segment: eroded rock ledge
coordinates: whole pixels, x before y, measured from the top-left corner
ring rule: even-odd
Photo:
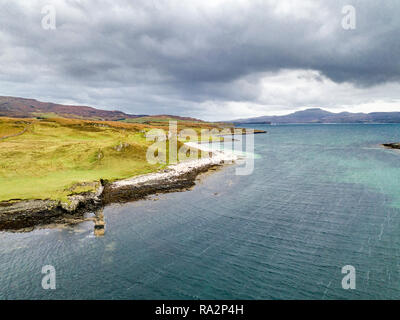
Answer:
[[[68,203],[63,203],[59,201],[49,200],[16,200],[0,202],[0,231],[30,231],[33,227],[51,224],[75,224],[84,221],[86,212],[93,212],[98,210],[109,204],[116,203],[123,203],[142,199],[150,195],[158,193],[164,193],[187,190],[194,186],[196,178],[199,174],[220,166],[227,161],[226,157],[219,155],[214,155],[209,159],[198,160],[184,164],[178,164],[163,171],[111,183],[102,179],[96,192],[87,192],[70,196]]]
[[[16,230],[25,231],[22,229],[31,228],[35,226],[56,223],[64,224],[75,223],[83,221],[85,212],[93,211],[102,206],[101,195],[103,192],[104,187],[101,185],[96,192],[88,192],[77,195],[70,196],[67,204],[59,201],[49,200],[16,200],[0,202],[0,230]]]

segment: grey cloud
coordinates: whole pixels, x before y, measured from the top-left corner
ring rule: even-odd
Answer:
[[[191,114],[191,110],[200,114],[200,104],[206,101],[238,101],[258,102],[262,89],[258,83],[263,73],[291,69],[312,69],[320,72],[319,80],[323,82],[323,76],[338,83],[349,82],[359,87],[369,87],[400,80],[400,21],[398,17],[400,5],[396,0],[381,2],[356,0],[351,3],[357,8],[357,30],[343,31],[340,22],[342,18],[341,9],[348,1],[316,1],[292,2],[292,8],[280,7],[283,1],[255,1],[205,5],[201,2],[143,1],[76,1],[72,0],[54,1],[57,12],[57,31],[46,31],[41,28],[41,8],[52,1],[12,1],[0,0],[0,66],[2,70],[0,80],[4,88],[11,88],[11,92],[0,92],[10,94],[27,91],[35,97],[71,100],[81,103],[90,103],[96,106],[115,107],[131,112]]]

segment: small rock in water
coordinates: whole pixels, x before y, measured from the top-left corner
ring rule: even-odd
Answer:
[[[104,236],[105,232],[105,227],[104,214],[102,213],[98,213],[95,218],[94,221],[95,223],[94,228],[94,232],[95,236]]]

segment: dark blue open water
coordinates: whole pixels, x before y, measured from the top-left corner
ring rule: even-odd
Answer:
[[[400,152],[383,149],[378,144],[391,141],[400,141],[400,125],[287,125],[283,126],[258,126],[269,131],[268,135],[257,135],[255,143],[255,172],[248,176],[236,176],[234,165],[206,177],[191,191],[157,196],[158,201],[146,200],[124,205],[115,205],[105,209],[106,233],[104,237],[93,237],[93,223],[87,222],[70,229],[37,230],[29,233],[0,233],[0,298],[137,299],[370,299],[400,299]],[[43,290],[41,286],[41,267],[48,264],[53,265],[57,273],[57,290]],[[344,290],[341,286],[342,277],[341,268],[349,264],[356,268],[356,290]]]

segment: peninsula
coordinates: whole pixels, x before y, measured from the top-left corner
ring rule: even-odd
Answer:
[[[168,131],[169,120],[177,121],[177,132],[187,128],[200,135],[201,130],[229,130],[233,132],[233,125],[207,122],[192,118],[186,118],[167,115],[153,116],[142,116],[125,115],[122,119],[120,113],[104,111],[93,108],[89,109],[92,117],[83,118],[88,107],[84,107],[82,113],[78,107],[58,106],[41,109],[43,103],[28,99],[8,98],[0,107],[7,116],[0,117],[0,230],[16,230],[51,223],[74,223],[82,220],[84,212],[93,211],[110,203],[131,201],[143,198],[151,194],[181,190],[185,190],[193,186],[198,174],[235,159],[222,153],[211,153],[199,146],[199,151],[195,158],[172,164],[168,162],[152,164],[146,161],[146,153],[152,142],[145,137],[150,130],[159,129]],[[179,140],[178,148],[186,142]],[[22,104],[32,104],[29,108]],[[112,119],[118,113],[118,119]]]

